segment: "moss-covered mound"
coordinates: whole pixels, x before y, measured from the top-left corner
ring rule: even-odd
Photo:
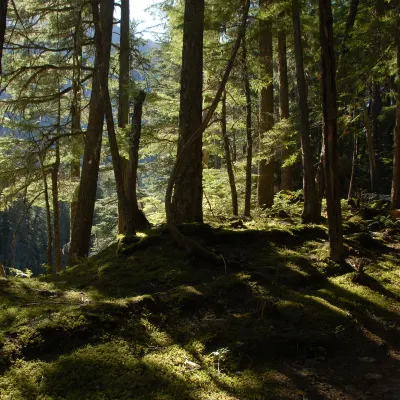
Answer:
[[[328,261],[327,233],[324,227],[289,226],[285,223],[262,230],[249,226],[235,230],[226,226],[214,229],[208,226],[180,227],[190,236],[221,257],[221,264],[215,265],[190,257],[176,245],[165,229],[149,231],[147,235],[115,245],[83,263],[66,270],[56,281],[14,278],[0,281],[0,370],[0,398],[17,400],[144,399],[323,399],[396,399],[399,393],[400,327],[399,242],[396,232],[383,231],[373,235],[349,234],[346,240],[348,254],[347,269]],[[362,262],[365,279],[355,280],[357,265]]]

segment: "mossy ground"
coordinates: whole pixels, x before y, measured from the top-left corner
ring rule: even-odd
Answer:
[[[286,218],[237,222],[226,221],[218,228],[213,220],[214,229],[191,233],[222,258],[216,266],[187,256],[162,229],[147,233],[158,238],[117,255],[117,244],[80,265],[67,269],[56,281],[12,278],[0,282],[0,352],[1,357],[0,398],[14,400],[99,399],[340,399],[399,399],[400,387],[400,236],[395,227],[384,228],[372,234],[363,221],[355,222],[350,212],[346,221],[347,264],[337,265],[329,262],[326,226],[298,226],[298,214]],[[357,282],[352,266],[363,259],[367,279]]]

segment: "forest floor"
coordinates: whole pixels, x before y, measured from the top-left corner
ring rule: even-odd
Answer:
[[[187,256],[161,228],[146,233],[140,242],[118,250],[114,245],[80,265],[68,269],[55,280],[10,278],[0,282],[0,400],[18,400],[195,399],[400,399],[400,227],[396,221],[385,218],[364,219],[362,210],[345,209],[345,227],[346,262],[340,265],[329,262],[326,226],[301,226],[297,215],[281,212],[247,221],[239,220],[211,221],[212,228],[205,226],[186,226],[185,231],[221,256],[221,263],[214,265]]]

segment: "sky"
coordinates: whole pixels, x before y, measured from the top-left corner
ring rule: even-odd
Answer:
[[[138,32],[143,31],[143,37],[146,39],[155,40],[156,35],[153,31],[161,33],[162,31],[161,27],[151,28],[160,23],[160,20],[157,19],[155,20],[148,10],[147,12],[146,9],[154,4],[158,3],[161,0],[130,0],[130,17],[137,21],[141,21],[141,23],[138,27]]]

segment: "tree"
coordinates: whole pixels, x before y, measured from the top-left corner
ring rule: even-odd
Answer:
[[[7,12],[8,4],[8,0],[0,0],[0,76],[2,72],[2,59],[4,43],[5,34],[6,28]]]
[[[393,157],[393,174],[391,194],[391,209],[400,209],[400,17],[397,15],[397,22],[395,38],[396,39],[397,57],[397,78],[398,78],[396,94],[396,123],[393,135],[394,144]]]
[[[323,128],[324,144],[324,172],[326,185],[326,196],[328,219],[330,250],[330,256],[335,261],[340,261],[343,255],[344,250],[343,245],[342,222],[338,165],[337,118],[336,68],[333,29],[333,21],[331,4],[331,0],[319,0],[320,39],[321,45],[322,91]]]
[[[260,136],[262,137],[268,134],[268,131],[272,129],[274,122],[274,118],[273,114],[274,110],[273,81],[273,51],[272,28],[271,22],[262,15],[259,25],[259,41],[260,65],[263,84],[260,97]],[[269,159],[262,158],[259,163],[258,188],[258,206],[270,208],[273,204],[274,192],[274,157],[272,154]],[[265,12],[270,0],[260,0],[260,12]]]
[[[182,157],[177,173],[177,178],[175,183],[172,206],[174,219],[177,223],[190,222],[203,222],[202,201],[202,135],[197,136],[189,151],[181,154],[182,148],[197,131],[202,123],[203,49],[204,11],[204,0],[185,0],[181,77],[180,84],[180,102],[179,125],[178,156]]]
[[[105,108],[101,82],[108,78],[110,58],[114,3],[112,0],[100,0],[99,4],[97,0],[92,0],[93,19],[100,21],[95,26],[95,49],[96,49],[89,116],[80,183],[76,209],[76,213],[72,227],[69,254],[69,264],[75,264],[80,258],[88,256],[90,244],[90,239],[96,194],[99,166]]]
[[[279,92],[280,120],[289,119],[289,96],[288,79],[287,62],[286,33],[284,29],[280,29],[278,32],[278,49],[279,71]],[[281,190],[292,190],[292,166],[281,167]],[[290,154],[290,150],[284,147],[282,151],[282,161],[284,162]]]
[[[315,183],[314,179],[315,175],[313,166],[314,162],[310,141],[308,103],[306,82],[304,74],[303,48],[301,36],[301,28],[299,10],[299,6],[297,0],[293,0],[292,5],[293,32],[294,36],[294,47],[296,63],[296,74],[299,97],[298,98],[298,104],[300,115],[300,130],[302,154],[303,172],[304,207],[302,217],[303,223],[318,223],[320,216],[318,212]]]
[[[245,34],[242,41],[242,57],[243,79],[244,86],[245,90],[246,108],[246,167],[245,190],[245,200],[244,215],[250,218],[251,206],[252,178],[252,159],[253,149],[252,126],[252,104],[250,83],[249,76],[247,53],[246,38]]]
[[[231,190],[232,206],[232,213],[234,216],[238,216],[238,199],[234,174],[231,156],[230,142],[229,137],[227,131],[227,123],[226,100],[226,91],[224,91],[222,98],[221,126],[222,133],[224,144],[225,154],[225,158],[229,179],[230,186]]]

